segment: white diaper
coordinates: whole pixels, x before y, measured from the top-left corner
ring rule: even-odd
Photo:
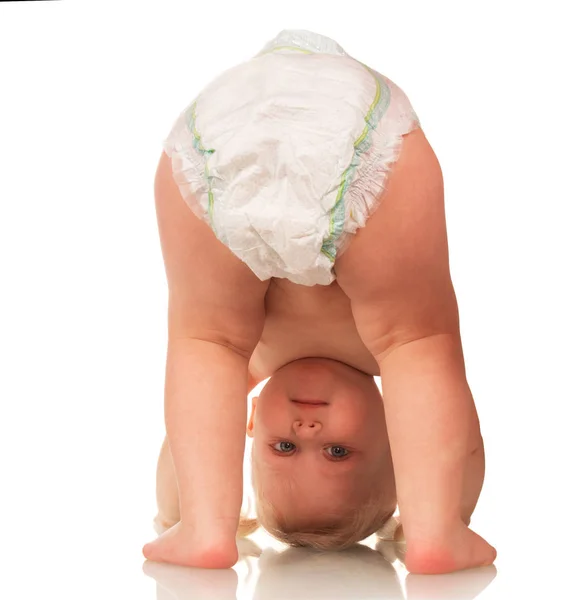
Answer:
[[[162,145],[171,159],[175,181],[191,210],[211,226],[217,237],[263,281],[276,276],[302,285],[329,285],[335,278],[334,264],[356,231],[377,208],[390,164],[397,160],[403,135],[419,126],[419,120],[404,92],[387,78],[348,55],[333,39],[306,30],[284,30],[251,59],[228,70],[209,83],[179,116]]]

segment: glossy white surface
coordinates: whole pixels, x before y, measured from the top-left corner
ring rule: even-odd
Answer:
[[[157,600],[165,600],[200,597],[228,599],[236,598],[252,598],[256,600],[276,598],[284,600],[303,598],[330,599],[357,599],[427,598],[431,592],[437,600],[460,598],[465,599],[475,598],[496,576],[496,567],[489,567],[442,577],[406,575],[403,565],[396,555],[401,551],[386,543],[378,552],[364,544],[345,552],[318,554],[310,550],[289,548],[281,551],[269,548],[262,551],[259,558],[243,558],[236,568],[238,575],[226,572],[212,574],[198,570],[146,562],[143,571],[157,583]],[[243,554],[254,550],[243,548]]]
[[[558,3],[382,2],[346,10],[339,3],[304,1],[283,5],[252,0],[238,4],[211,2],[120,3],[26,2],[0,3],[0,478],[0,597],[8,599],[243,599],[396,598],[465,599],[584,598],[585,526],[584,342],[586,338],[584,276],[586,253],[584,233],[586,101],[583,79],[584,35],[577,2]],[[468,377],[477,405],[486,448],[487,478],[471,526],[499,550],[494,568],[440,576],[408,576],[388,545],[384,556],[369,549],[323,556],[295,550],[280,555],[269,549],[243,560],[233,569],[214,573],[143,562],[141,546],[154,537],[156,459],[164,433],[163,404],[166,328],[166,284],[154,213],[153,180],[162,140],[176,115],[209,79],[251,53],[285,27],[306,27],[331,36],[357,57],[386,73],[408,92],[441,163],[445,182],[451,269],[458,298]],[[260,535],[253,539],[263,548],[268,541]]]

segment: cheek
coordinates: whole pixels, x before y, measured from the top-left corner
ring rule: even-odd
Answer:
[[[365,412],[358,407],[349,405],[339,406],[330,410],[328,417],[328,424],[331,429],[333,434],[351,439],[364,435],[365,429],[369,429],[366,425],[365,416]]]
[[[285,427],[288,419],[288,412],[285,406],[279,406],[280,402],[271,402],[261,407],[257,407],[255,422],[257,428],[262,432],[274,432]]]
[[[349,402],[347,405],[341,406],[339,410],[332,414],[338,427],[344,430],[348,435],[363,436],[367,436],[378,435],[379,432],[386,432],[384,416],[384,412],[375,409],[362,401]]]

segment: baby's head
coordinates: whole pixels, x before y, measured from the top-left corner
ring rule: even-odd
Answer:
[[[396,502],[392,464],[381,395],[372,377],[344,363],[325,358],[305,358],[286,364],[272,376],[254,402],[247,430],[253,439],[252,456],[252,477],[256,498],[258,521],[273,536],[293,546],[310,546],[320,549],[342,549],[362,540],[383,527],[395,510]]]

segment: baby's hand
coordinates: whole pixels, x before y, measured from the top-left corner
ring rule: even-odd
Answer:
[[[163,562],[186,566],[205,568],[229,568],[236,564],[238,557],[238,552],[235,537],[227,535],[223,535],[221,530],[214,533],[207,531],[198,533],[192,525],[185,524],[180,521],[162,534],[159,538],[143,547],[143,554],[147,559],[159,562]]]

